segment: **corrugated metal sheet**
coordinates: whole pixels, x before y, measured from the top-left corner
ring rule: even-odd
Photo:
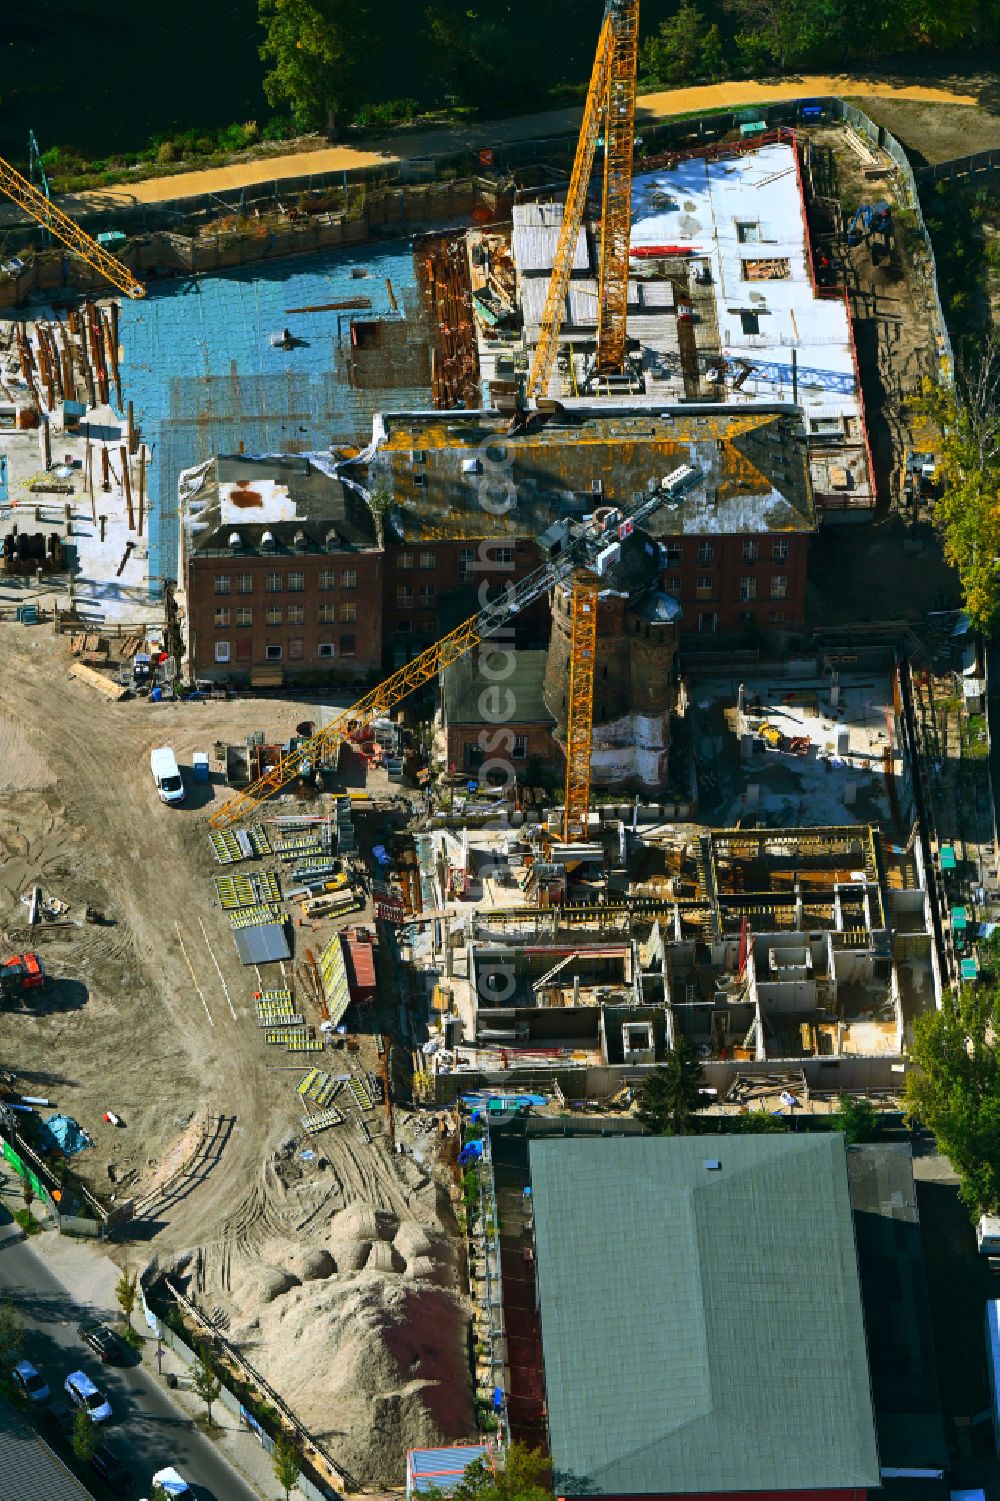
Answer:
[[[490,1445],[469,1444],[433,1449],[414,1449],[407,1452],[406,1495],[440,1489],[448,1493],[464,1475],[468,1466],[479,1460],[493,1461]]]
[[[522,204],[514,206],[512,218],[512,256],[520,274],[547,273],[553,265],[563,214],[563,204]],[[585,272],[591,267],[585,229],[580,228],[573,260],[572,271]]]
[[[344,937],[343,943],[349,988],[353,996],[374,992],[376,982],[373,947],[370,941],[362,938],[350,938]]]
[[[290,951],[283,924],[279,923],[269,923],[234,931],[234,939],[241,962],[245,966],[279,961],[290,957]]]

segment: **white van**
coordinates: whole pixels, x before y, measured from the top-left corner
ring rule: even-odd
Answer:
[[[163,747],[152,750],[150,758],[151,770],[161,801],[169,804],[183,802],[185,795],[184,784],[173,752],[170,747]]]

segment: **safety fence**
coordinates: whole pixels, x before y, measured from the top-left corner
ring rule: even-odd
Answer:
[[[914,176],[917,183],[921,184],[964,177],[975,177],[1000,168],[1000,149],[993,148],[915,169]]]
[[[155,1259],[140,1277],[139,1293],[146,1324],[159,1341],[174,1352],[187,1367],[201,1360],[206,1351],[224,1358],[259,1396],[271,1415],[270,1423],[266,1424],[225,1382],[225,1371],[216,1360],[212,1368],[221,1386],[219,1400],[257,1439],[268,1454],[274,1454],[278,1437],[292,1435],[311,1474],[301,1473],[296,1483],[297,1490],[306,1501],[333,1501],[345,1492],[358,1492],[360,1487],[353,1477],[321,1447],[262,1376],[167,1278],[160,1281],[176,1307],[200,1331],[202,1349],[197,1348],[157,1313],[147,1300],[147,1290],[159,1274]],[[325,1481],[317,1468],[325,1469],[333,1479]]]

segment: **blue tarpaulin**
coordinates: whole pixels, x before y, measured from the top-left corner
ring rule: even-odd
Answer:
[[[43,1123],[44,1131],[51,1140],[53,1148],[68,1156],[76,1154],[94,1145],[92,1139],[73,1118],[59,1114],[51,1117]]]

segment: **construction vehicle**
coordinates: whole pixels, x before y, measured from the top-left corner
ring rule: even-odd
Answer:
[[[145,297],[145,287],[134,277],[129,269],[81,228],[49,199],[46,192],[41,191],[4,159],[0,157],[0,190],[48,231],[122,292],[134,299]]]
[[[892,218],[890,205],[883,201],[870,205],[862,205],[854,212],[846,231],[846,242],[849,247],[856,247],[864,241],[871,242],[876,236],[881,241],[883,248],[888,249],[892,231]]]
[[[626,311],[630,253],[631,185],[634,149],[635,93],[639,0],[607,0],[596,53],[534,356],[527,384],[529,397],[546,397],[555,361],[571,272],[583,218],[598,137],[603,138],[604,154],[598,321],[595,373],[604,377],[623,373],[626,353]]]
[[[14,956],[0,964],[0,1000],[23,999],[30,1000],[32,992],[44,990],[46,983],[46,975],[43,962],[38,954],[32,951]]]
[[[528,606],[559,585],[574,582],[573,623],[566,765],[566,793],[563,839],[580,841],[586,837],[590,790],[590,766],[597,603],[600,580],[618,561],[623,541],[663,504],[679,499],[701,475],[697,468],[684,464],[663,478],[660,488],[627,508],[604,507],[581,521],[567,518],[553,524],[537,541],[545,562],[447,635],[390,676],[312,737],[300,741],[291,752],[223,805],[209,819],[213,829],[229,828],[257,808],[264,799],[295,782],[305,761],[317,766],[328,762],[346,740],[389,712],[401,701],[507,625]]]

